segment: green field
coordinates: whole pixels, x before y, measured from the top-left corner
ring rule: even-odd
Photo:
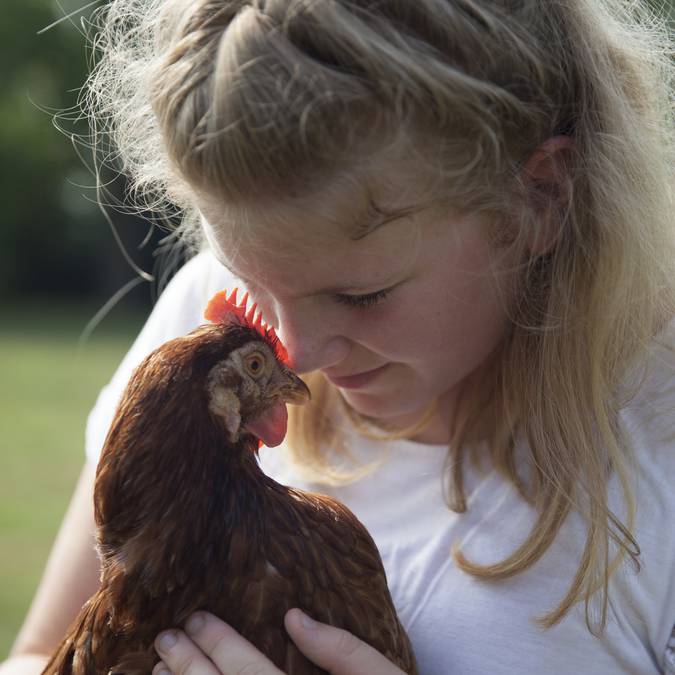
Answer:
[[[78,344],[78,338],[98,307],[63,305],[50,301],[30,306],[2,308],[0,323],[0,661],[5,657],[23,619],[84,459],[84,432],[86,417],[101,386],[108,381],[143,321],[142,314],[124,314],[117,309],[103,321],[84,344]]]

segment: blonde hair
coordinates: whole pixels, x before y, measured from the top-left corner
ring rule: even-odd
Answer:
[[[639,388],[649,344],[675,313],[672,168],[675,149],[672,121],[673,50],[667,24],[638,0],[569,0],[563,3],[522,0],[190,0],[111,0],[95,42],[103,55],[88,84],[88,104],[116,144],[123,169],[154,208],[168,202],[183,208],[185,229],[197,227],[192,190],[216,191],[227,202],[244,204],[264,194],[271,202],[307,194],[359,166],[361,158],[384,148],[434,148],[421,153],[437,176],[437,197],[471,212],[490,215],[495,249],[514,251],[523,262],[518,305],[512,309],[512,330],[491,360],[466,383],[454,417],[448,460],[447,502],[455,512],[467,510],[462,481],[464,456],[476,457],[479,413],[490,403],[495,413],[488,441],[492,463],[538,511],[539,518],[521,547],[497,565],[480,566],[453,549],[458,567],[485,579],[503,579],[525,571],[547,551],[571,508],[579,509],[588,524],[586,545],[576,575],[559,605],[537,621],[547,628],[558,622],[578,600],[585,599],[588,630],[601,635],[606,622],[609,578],[627,553],[639,567],[639,549],[632,534],[636,506],[629,479],[632,451],[618,414]],[[328,413],[339,396],[318,372],[307,377],[315,399],[310,407],[292,409],[290,437],[296,461],[330,475],[326,448],[337,438]],[[524,162],[548,137],[570,135],[574,142],[563,183],[555,194],[523,181]],[[626,525],[607,507],[606,486],[611,471],[619,477],[628,511]],[[557,226],[552,249],[528,257],[528,241],[542,226],[542,213]],[[515,469],[514,450],[519,437],[527,441],[533,483],[528,490]],[[602,589],[602,612],[597,626],[590,619],[589,602]],[[619,552],[610,560],[610,539]]]

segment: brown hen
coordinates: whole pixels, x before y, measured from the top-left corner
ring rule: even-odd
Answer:
[[[292,675],[325,673],[305,658],[286,634],[282,618],[290,607],[299,607],[318,620],[346,629],[385,655],[407,673],[417,673],[411,646],[394,610],[379,552],[366,529],[346,507],[331,498],[282,486],[264,474],[256,460],[260,444],[279,445],[286,431],[286,403],[302,403],[309,399],[309,389],[288,367],[284,347],[245,304],[236,305],[236,290],[229,299],[222,293],[212,300],[206,316],[215,323],[202,326],[183,337],[169,341],[149,355],[132,375],[107,436],[96,477],[94,496],[98,547],[102,568],[100,590],[85,604],[43,673],[90,675],[102,673],[149,674],[158,659],[152,644],[159,631],[180,625],[196,610],[207,610],[230,624],[285,672]]]

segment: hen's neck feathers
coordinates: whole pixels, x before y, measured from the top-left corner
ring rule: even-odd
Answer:
[[[246,433],[235,444],[229,441],[223,421],[209,412],[208,400],[200,367],[189,362],[181,363],[180,357],[195,356],[186,350],[196,347],[183,341],[169,344],[152,354],[134,373],[110,429],[97,471],[94,498],[99,548],[105,566],[124,567],[126,574],[134,563],[152,567],[152,559],[160,566],[166,563],[166,556],[184,556],[184,563],[175,560],[176,567],[194,566],[194,552],[202,542],[227,541],[235,528],[243,529],[252,542],[259,539],[263,525],[259,518],[265,511],[258,502],[265,497],[263,483],[269,482],[257,463],[258,440]],[[214,538],[214,529],[221,532]]]

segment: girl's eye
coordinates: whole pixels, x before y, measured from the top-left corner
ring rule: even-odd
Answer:
[[[335,300],[340,303],[355,307],[366,307],[380,303],[385,299],[392,289],[384,289],[373,293],[362,295],[348,295],[340,294],[334,296]]]

